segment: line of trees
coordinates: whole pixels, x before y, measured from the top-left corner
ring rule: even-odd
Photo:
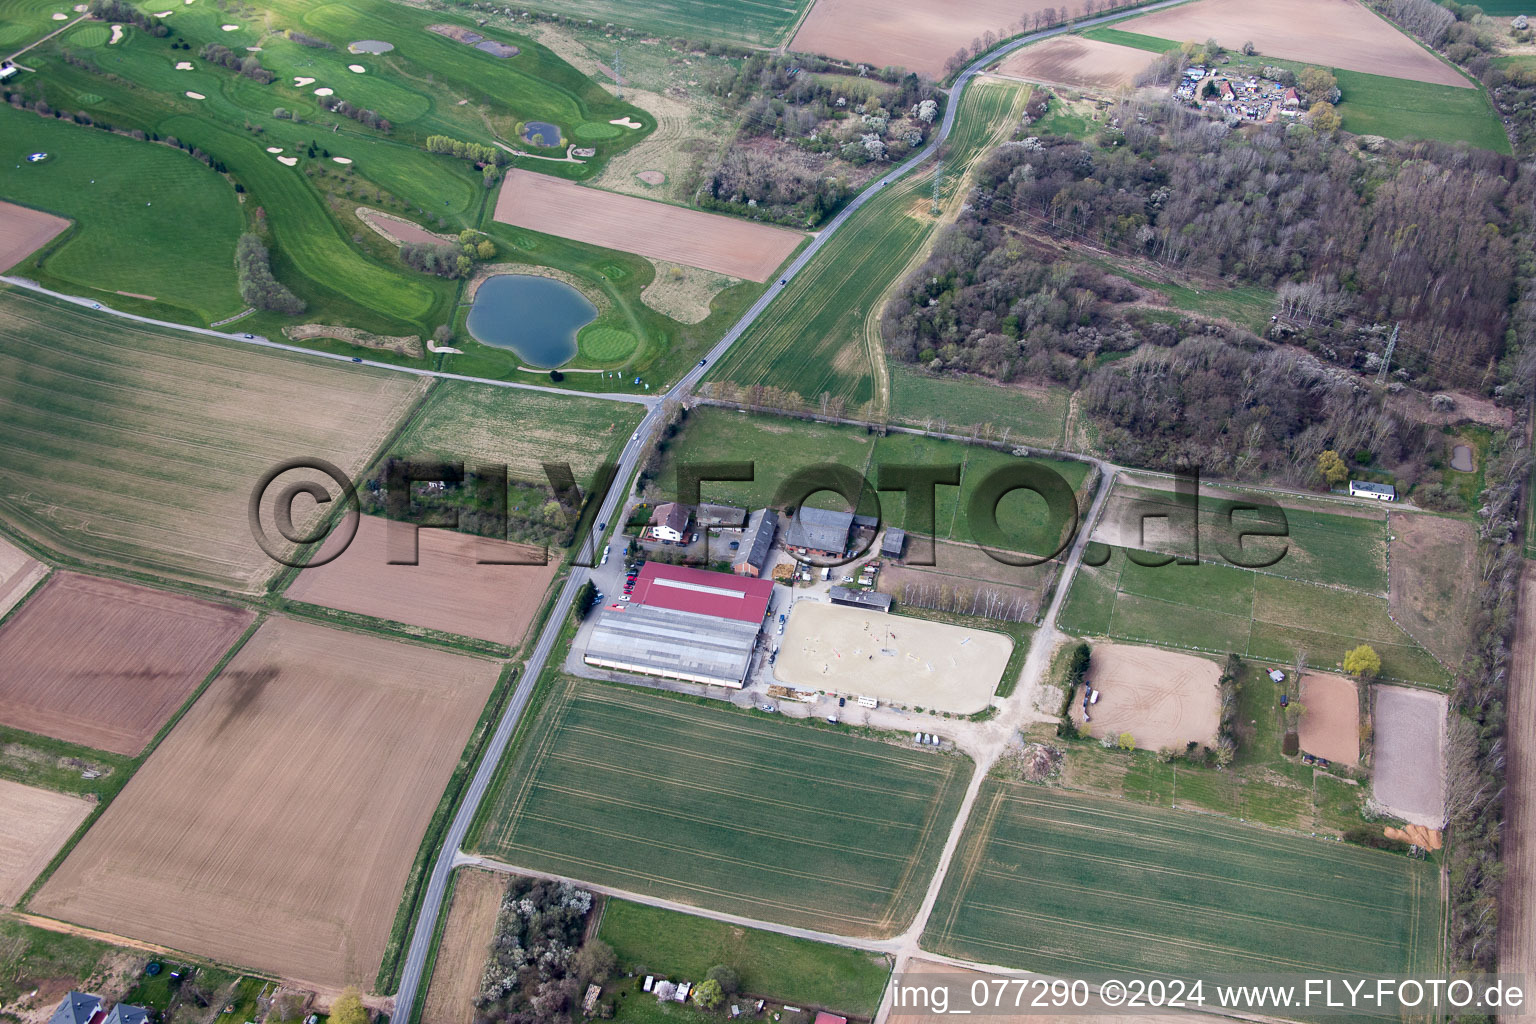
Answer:
[[[236,242],[235,261],[239,290],[243,300],[255,308],[291,315],[297,315],[305,312],[306,304],[273,276],[270,267],[269,251],[258,234],[247,232]]]
[[[366,126],[387,134],[394,128],[391,122],[370,109],[357,107],[347,101],[332,95],[320,98],[320,104],[327,110],[352,119]]]
[[[259,59],[253,54],[240,55],[221,44],[207,43],[199,51],[199,57],[204,61],[224,67],[262,84],[269,84],[275,79],[275,75],[261,66]]]
[[[906,581],[898,585],[896,596],[902,604],[921,608],[1015,622],[1027,621],[1033,614],[1033,603],[1024,595],[1016,591],[979,586],[973,588],[957,586],[936,582]]]
[[[90,0],[87,10],[92,17],[99,20],[131,24],[158,38],[163,38],[169,34],[169,28],[157,17],[143,13],[125,0]]]

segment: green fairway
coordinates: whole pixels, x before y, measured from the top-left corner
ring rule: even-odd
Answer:
[[[691,915],[612,898],[604,904],[598,938],[610,945],[618,956],[621,970],[648,970],[701,979],[714,965],[726,965],[737,971],[743,995],[826,1009],[841,1014],[873,1019],[892,968],[885,956],[754,929],[746,929]]]
[[[1403,857],[1208,816],[1148,807],[991,778],[985,782],[923,938],[924,947],[944,954],[1051,974],[1090,978],[1142,974],[1183,977],[1245,972],[1427,976],[1439,968],[1442,917],[1435,866]]]
[[[278,565],[256,545],[248,520],[249,497],[262,474],[281,461],[301,456],[324,458],[351,475],[359,472],[423,386],[404,374],[328,362],[138,324],[8,289],[0,292],[0,419],[6,424],[0,457],[0,518],[15,531],[70,561],[144,572],[199,584],[259,593]]]
[[[651,692],[557,678],[546,708],[500,773],[473,846],[479,851],[522,866],[765,920],[850,935],[894,936],[912,919],[948,832],[972,766],[963,755],[941,755],[813,727],[711,701],[689,701]]]
[[[76,224],[37,259],[23,262],[12,272],[27,276],[46,276],[65,290],[84,295],[99,295],[107,304],[127,305],[115,291],[153,295],[167,314],[205,322],[243,309],[236,287],[233,252],[243,222],[236,194],[226,181],[189,155],[168,147],[150,145],[0,105],[0,197],[70,218]],[[33,164],[22,158],[35,151],[48,152],[49,160]]]
[[[878,321],[888,290],[915,265],[942,220],[932,214],[933,166],[931,162],[870,200],[836,233],[710,373],[708,378],[744,389],[759,385],[779,389],[814,407],[823,394],[842,402],[849,415],[879,415],[890,409],[890,388]],[[941,199],[947,204],[959,198],[966,169],[992,146],[1010,136],[1031,87],[998,79],[972,82],[964,94],[952,134],[945,147]]]
[[[951,432],[968,433],[975,427],[984,427],[982,437],[1055,447],[1061,444],[1070,395],[1064,388],[1047,387],[1012,388],[977,378],[944,377],[925,374],[902,363],[891,363],[891,420],[929,429],[943,427]]]
[[[1343,96],[1338,108],[1344,131],[1402,140],[1418,138],[1451,143],[1462,142],[1503,153],[1512,152],[1498,115],[1481,85],[1473,83],[1467,88],[1427,83],[1331,67]],[[1087,38],[1159,53],[1178,48],[1179,42],[1110,28],[1096,28],[1081,33]],[[1236,74],[1241,67],[1270,65],[1298,71],[1308,64],[1267,56],[1246,58],[1234,53],[1227,73]]]
[[[696,44],[717,40],[754,46],[773,46],[788,42],[789,31],[796,26],[812,0],[641,0],[635,3],[616,0],[545,0],[539,8],[577,19],[591,19],[600,24],[613,23],[670,38],[681,37]]]

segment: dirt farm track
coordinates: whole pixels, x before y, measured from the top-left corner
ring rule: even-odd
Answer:
[[[30,904],[34,912],[324,987],[373,985],[407,876],[429,821],[498,675],[495,663],[276,617],[264,623],[146,762]]]
[[[1091,706],[1090,731],[1095,738],[1129,731],[1139,748],[1155,750],[1167,746],[1182,748],[1191,741],[1214,746],[1220,721],[1218,684],[1221,670],[1214,662],[1200,657],[1149,647],[1101,643],[1093,646],[1087,680],[1102,694],[1098,703]],[[1074,723],[1082,725],[1081,689],[1074,696],[1070,711]]]
[[[1246,41],[1253,41],[1259,54],[1385,76],[1470,88],[1471,82],[1355,0],[1200,0],[1194,3],[1133,18],[1115,26],[1126,31],[1180,42],[1213,38],[1225,47],[1236,48]]]
[[[514,169],[508,172],[498,198],[493,219],[507,224],[578,241],[759,282],[766,281],[806,237],[796,231],[577,185],[554,177]]]

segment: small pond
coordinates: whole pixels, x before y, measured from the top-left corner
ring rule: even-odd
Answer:
[[[1472,472],[1474,468],[1472,449],[1466,445],[1455,445],[1452,451],[1451,466],[1454,470],[1461,472]]]
[[[524,140],[534,145],[546,147],[553,147],[559,145],[561,137],[560,129],[555,125],[549,123],[533,121],[526,124],[523,136]]]
[[[540,276],[506,274],[489,277],[477,289],[467,321],[469,334],[484,344],[513,351],[528,365],[543,369],[558,367],[577,353],[577,332],[596,318],[598,310],[580,291],[560,281]]]
[[[348,48],[351,53],[383,54],[394,50],[394,45],[388,42],[377,40],[361,40],[350,43]]]

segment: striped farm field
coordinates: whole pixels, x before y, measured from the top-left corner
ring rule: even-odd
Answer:
[[[878,324],[886,293],[920,258],[945,217],[932,215],[933,165],[928,163],[923,170],[894,183],[859,209],[790,283],[709,376],[744,388],[760,385],[781,388],[814,403],[824,393],[844,400],[849,413],[885,411],[890,405],[890,386]],[[979,79],[967,88],[945,153],[941,197],[947,207],[959,198],[965,171],[976,158],[1012,133],[1031,89],[1027,85],[998,79]]]
[[[1404,857],[1206,815],[1143,806],[997,779],[985,781],[922,941],[926,949],[982,962],[1076,977],[1141,975],[1190,976],[1192,965],[1207,976],[1239,973],[1338,974],[1427,976],[1438,970],[1442,916],[1435,865]]]
[[[889,936],[899,933],[915,914],[973,767],[970,760],[826,731],[714,702],[698,703],[610,685],[560,679],[516,755],[504,765],[474,848],[518,866],[769,921],[850,935]]]

